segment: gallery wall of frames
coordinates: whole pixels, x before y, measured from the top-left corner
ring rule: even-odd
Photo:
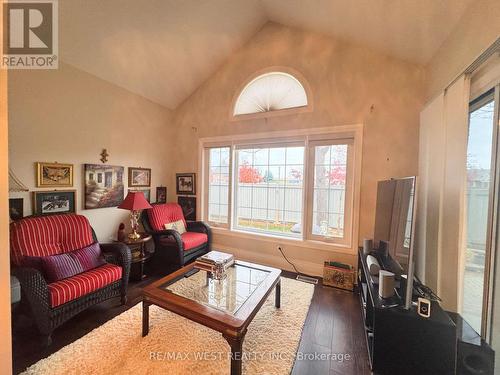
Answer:
[[[152,172],[151,168],[137,167],[127,167],[102,163],[98,164],[86,163],[76,166],[76,170],[74,164],[53,162],[34,162],[35,185],[38,189],[27,193],[31,206],[31,215],[38,216],[71,213],[75,213],[80,211],[116,207],[120,205],[128,192],[135,191],[143,192],[148,202],[159,204],[167,202],[167,187],[162,185],[155,187],[155,201],[152,197],[151,190]],[[178,196],[178,202],[182,207],[185,214],[186,220],[196,220],[196,173],[178,173],[176,181],[176,192]],[[10,217],[11,221],[19,220],[26,216],[24,212],[25,202],[23,197],[14,197],[9,199]],[[74,183],[74,173],[82,173],[83,189],[79,195]]]
[[[26,216],[24,212],[25,203],[24,199],[30,200],[32,215],[38,216],[67,213],[76,213],[77,211],[113,207],[117,207],[123,200],[126,195],[126,186],[128,191],[142,191],[149,202],[154,203],[166,203],[168,189],[164,186],[156,186],[156,202],[152,201],[151,188],[151,176],[152,172],[150,168],[109,165],[104,163],[98,164],[86,163],[76,167],[81,167],[81,171],[75,170],[75,164],[52,162],[35,162],[35,186],[40,189],[29,192],[28,197],[17,197],[9,199],[10,215],[10,220],[18,220]],[[79,196],[74,184],[74,173],[82,173],[84,184],[81,196]]]

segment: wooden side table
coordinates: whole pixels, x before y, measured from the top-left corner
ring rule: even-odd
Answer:
[[[132,254],[131,265],[131,269],[130,278],[134,280],[139,281],[145,278],[144,268],[145,264],[153,255],[155,251],[148,250],[147,245],[152,239],[152,236],[146,233],[139,233],[141,237],[136,240],[133,240],[127,237],[122,243],[126,244],[130,249]]]

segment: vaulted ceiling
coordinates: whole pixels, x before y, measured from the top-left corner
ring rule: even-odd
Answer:
[[[368,46],[389,55],[418,64],[427,63],[454,28],[472,0],[226,0],[65,0],[59,2],[60,54],[63,61],[171,109],[175,108],[215,72],[220,65],[247,41],[268,21],[277,22],[285,25],[324,33],[351,42]]]

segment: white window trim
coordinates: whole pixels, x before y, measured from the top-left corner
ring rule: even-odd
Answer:
[[[307,204],[305,207],[309,208],[306,213],[306,238],[312,240],[333,243],[337,245],[342,245],[350,247],[352,242],[353,215],[354,187],[354,177],[350,170],[355,171],[356,166],[353,165],[354,153],[354,138],[345,139],[344,137],[326,137],[322,140],[310,140],[308,149],[309,157],[308,163],[306,168],[309,172],[307,177],[308,179],[306,183],[307,188],[313,190],[306,193]],[[324,145],[333,145],[336,144],[348,144],[348,148],[347,165],[346,169],[347,173],[344,218],[345,216],[344,232],[345,234],[343,239],[336,238],[317,235],[312,233],[313,219],[313,212],[312,208],[314,203],[314,186],[315,154],[315,146]]]
[[[201,198],[198,203],[198,209],[202,220],[207,221],[208,189],[205,181],[208,181],[207,159],[205,151],[206,147],[218,147],[231,146],[231,183],[229,189],[229,225],[210,224],[214,226],[214,233],[235,236],[242,238],[268,239],[274,242],[289,243],[299,246],[319,248],[325,250],[338,252],[339,250],[353,255],[357,251],[359,232],[360,192],[362,160],[363,124],[352,124],[318,128],[265,132],[251,134],[229,135],[213,137],[200,138],[198,144],[199,149],[198,172],[204,182],[201,187]],[[256,233],[248,231],[243,231],[230,227],[232,220],[232,213],[234,205],[234,195],[232,189],[235,177],[233,161],[234,148],[243,144],[256,145],[274,143],[284,141],[304,140],[306,145],[313,141],[344,139],[353,139],[353,155],[352,162],[354,166],[351,211],[351,226],[349,240],[342,243],[326,240],[320,236],[310,237],[309,232],[309,205],[304,201],[303,217],[303,230],[307,227],[307,232],[303,233],[303,239],[273,235],[265,233]],[[308,182],[310,168],[306,166],[304,180],[304,200],[308,200],[312,193]],[[309,153],[306,148],[305,157],[308,164]]]
[[[224,228],[228,229],[232,220],[232,215],[231,208],[232,204],[231,200],[233,183],[232,179],[233,171],[232,172],[233,156],[232,154],[233,150],[230,145],[220,144],[210,144],[205,146],[200,150],[203,154],[203,166],[202,170],[207,171],[209,168],[208,162],[209,160],[209,152],[210,148],[217,148],[230,147],[229,167],[229,171],[231,180],[229,181],[228,192],[229,199],[228,200],[229,207],[228,208],[228,222],[224,223],[216,222],[208,220],[208,209],[209,201],[208,197],[209,191],[208,187],[209,179],[209,173],[205,173],[199,174],[203,178],[202,191],[203,197],[206,199],[203,199],[203,205],[202,216],[203,220],[207,222],[210,226],[215,227]]]

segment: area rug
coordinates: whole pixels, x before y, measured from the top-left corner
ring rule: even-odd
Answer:
[[[138,304],[94,330],[85,336],[28,368],[23,374],[45,374],[50,375],[71,374],[229,374],[230,362],[230,347],[219,333],[189,320],[155,306],[150,307],[150,330],[148,336],[141,338],[142,304]],[[274,291],[268,298],[248,328],[243,347],[243,374],[289,374],[293,366],[304,323],[310,304],[314,287],[309,284],[282,277],[281,308],[277,310],[274,305]]]

